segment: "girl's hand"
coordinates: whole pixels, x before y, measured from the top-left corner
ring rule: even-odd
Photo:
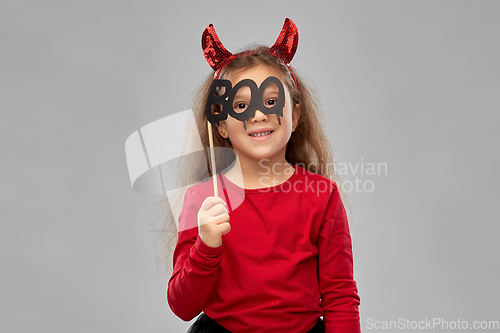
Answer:
[[[200,237],[205,244],[211,247],[218,247],[222,245],[222,236],[226,234],[230,231],[231,227],[229,223],[229,215],[224,201],[218,197],[207,197],[203,203],[198,213],[198,224]]]

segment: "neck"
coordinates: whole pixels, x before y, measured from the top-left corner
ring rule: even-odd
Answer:
[[[286,146],[284,149],[277,154],[269,158],[259,159],[254,158],[241,154],[236,151],[236,159],[234,167],[229,171],[225,175],[229,180],[241,187],[249,189],[256,188],[261,188],[274,186],[282,183],[288,179],[294,171],[294,168],[286,161],[285,156]]]

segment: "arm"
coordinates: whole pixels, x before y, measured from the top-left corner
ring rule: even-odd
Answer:
[[[319,259],[319,281],[322,298],[321,305],[324,311],[325,333],[360,333],[360,323],[358,307],[360,303],[356,283],[353,278],[353,264],[351,240],[346,213],[337,188],[336,183],[333,188],[318,237]]]
[[[223,245],[216,248],[206,245],[201,239],[198,234],[197,221],[198,208],[195,205],[194,199],[190,191],[188,190],[185,197],[184,204],[179,219],[179,226],[178,241],[174,253],[173,259],[174,265],[172,275],[168,283],[167,296],[167,300],[172,311],[180,318],[185,321],[189,321],[199,314],[208,300],[214,284],[219,276],[219,272],[218,268],[223,256]]]

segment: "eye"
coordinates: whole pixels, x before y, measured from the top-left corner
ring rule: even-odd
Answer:
[[[278,100],[274,98],[270,98],[272,99],[267,100],[265,104],[267,106],[272,106],[276,105],[277,101]]]
[[[240,103],[236,103],[233,108],[234,108],[235,111],[242,111],[246,109],[248,105],[247,104],[243,102],[238,102]]]

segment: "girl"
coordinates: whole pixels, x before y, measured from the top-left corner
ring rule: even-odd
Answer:
[[[214,131],[214,146],[229,148],[235,153],[216,156],[217,170],[229,170],[216,175],[222,197],[215,197],[212,181],[204,181],[187,189],[178,222],[178,238],[173,257],[173,272],[168,284],[167,299],[172,311],[185,322],[203,312],[187,332],[360,332],[357,288],[353,276],[351,241],[346,214],[341,197],[343,193],[333,166],[330,148],[318,108],[307,87],[289,64],[297,46],[298,34],[293,22],[287,19],[276,44],[271,47],[259,46],[234,55],[225,50],[210,24],[204,34],[203,46],[206,59],[215,71],[205,82],[193,107],[203,145],[208,148],[207,117],[221,116]],[[207,169],[205,160],[189,161],[181,176],[193,181],[201,178],[200,170]],[[212,87],[227,82],[223,89],[217,89],[220,104],[231,104],[213,107],[210,103]]]

